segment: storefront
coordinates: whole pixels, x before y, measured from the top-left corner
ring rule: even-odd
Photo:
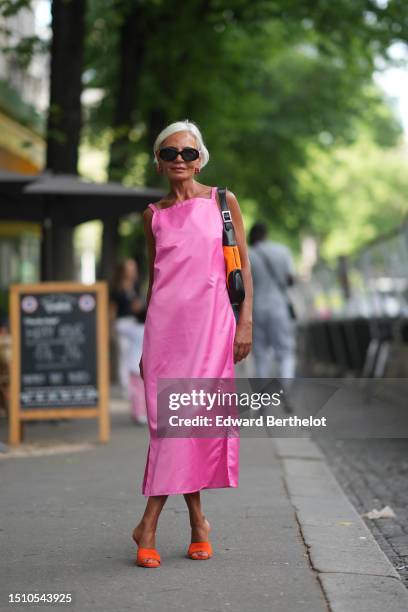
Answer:
[[[35,223],[12,221],[2,221],[0,224],[0,325],[4,325],[7,318],[8,306],[8,289],[11,283],[31,283],[39,281],[40,261],[41,226]]]

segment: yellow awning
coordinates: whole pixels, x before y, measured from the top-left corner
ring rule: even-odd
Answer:
[[[7,221],[0,221],[0,238],[15,238],[19,237],[23,235],[33,235],[39,238],[41,237],[41,228],[40,224],[31,222]]]
[[[30,174],[35,174],[41,171],[44,167],[46,146],[43,138],[28,128],[21,125],[0,111],[0,166],[7,169]]]

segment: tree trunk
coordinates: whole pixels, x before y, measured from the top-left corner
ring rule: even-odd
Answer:
[[[146,142],[149,155],[149,160],[146,175],[146,184],[150,186],[162,186],[163,181],[161,176],[157,172],[153,163],[153,148],[154,142],[161,130],[163,130],[167,123],[167,117],[165,111],[160,108],[154,107],[150,110],[147,122],[147,127]]]
[[[120,60],[118,81],[116,91],[116,103],[113,120],[114,139],[111,145],[108,172],[109,180],[121,181],[127,173],[130,159],[129,142],[129,135],[134,123],[138,92],[146,41],[146,33],[144,23],[144,17],[139,6],[135,6],[124,19],[121,29],[118,55]],[[102,256],[99,274],[101,278],[111,280],[118,258],[118,251],[119,241],[118,232],[119,218],[108,218],[104,223],[102,242]]]
[[[50,95],[50,101],[48,118],[47,153],[47,168],[55,172],[77,174],[78,155],[81,127],[81,104],[83,55],[85,24],[85,0],[52,0],[52,29]]]
[[[81,129],[81,103],[83,56],[86,0],[52,0],[52,28],[50,94],[47,133],[47,147],[46,168],[56,173],[77,174],[78,153]],[[74,280],[74,273],[73,227],[61,221],[61,215],[53,215],[52,207],[60,205],[56,200],[50,205],[50,216],[47,220],[48,226],[43,232],[42,256],[53,260],[42,262],[42,280]]]
[[[146,35],[143,12],[137,5],[124,19],[120,34],[119,51],[120,64],[118,82],[116,92],[116,103],[113,120],[114,139],[110,148],[110,156],[108,174],[110,180],[122,180],[127,173],[129,162],[129,135],[134,123],[139,86],[146,41]]]

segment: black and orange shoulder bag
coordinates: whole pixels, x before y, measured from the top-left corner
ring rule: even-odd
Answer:
[[[236,240],[231,214],[227,204],[226,193],[228,188],[217,188],[219,197],[223,222],[223,238],[222,242],[226,271],[226,282],[230,301],[233,306],[241,304],[245,298],[245,292],[242,274],[240,255]]]

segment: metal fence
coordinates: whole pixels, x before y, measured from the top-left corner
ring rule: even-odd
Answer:
[[[378,239],[348,258],[341,258],[334,267],[320,262],[314,269],[310,281],[298,283],[290,292],[300,320],[305,321],[309,320],[356,317],[385,317],[408,316],[408,219],[401,226],[391,233]]]

